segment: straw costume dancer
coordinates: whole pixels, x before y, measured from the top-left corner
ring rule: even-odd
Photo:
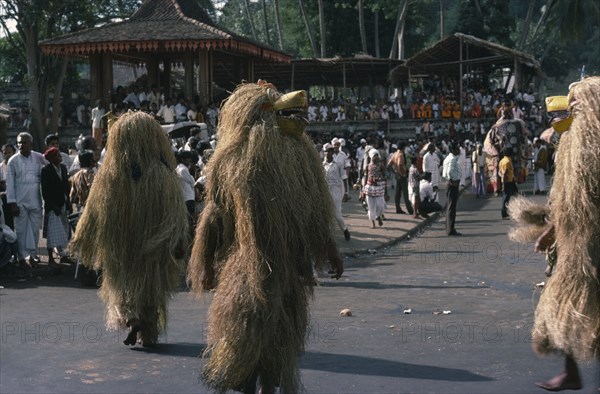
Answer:
[[[576,84],[571,90],[567,99],[568,108],[572,115],[572,123],[566,132],[561,136],[557,155],[556,170],[550,195],[550,205],[544,208],[519,199],[510,205],[511,216],[523,225],[510,235],[514,240],[527,241],[537,239],[536,250],[545,251],[552,269],[547,270],[547,275],[551,275],[536,308],[533,335],[534,350],[541,355],[559,350],[566,356],[565,370],[547,382],[535,383],[540,387],[550,391],[583,388],[576,361],[600,359],[600,77],[592,77]],[[568,125],[568,119],[558,119],[557,124]],[[547,101],[548,112],[554,104]]]
[[[184,238],[187,230],[187,213],[180,182],[175,173],[176,162],[167,137],[157,122],[150,116],[141,112],[130,112],[121,116],[111,128],[106,158],[94,181],[84,210],[71,243],[72,250],[78,255],[85,266],[103,270],[103,282],[99,294],[107,306],[107,328],[114,330],[130,327],[130,332],[124,344],[133,346],[138,339],[145,347],[156,343],[158,336],[167,326],[167,299],[178,289]]]
[[[218,128],[219,142],[207,168],[206,206],[197,229],[188,275],[192,288],[196,292],[216,288],[209,312],[207,363],[202,372],[204,383],[218,391],[237,390],[254,394],[258,380],[262,394],[271,393],[278,385],[284,393],[295,393],[301,389],[298,367],[298,357],[303,348],[309,318],[308,305],[314,283],[312,265],[328,255],[338,279],[343,270],[342,262],[331,234],[335,222],[333,205],[317,150],[304,131],[305,122],[294,110],[306,111],[307,101],[305,91],[297,91],[281,96],[271,84],[260,82],[240,85],[223,105]]]

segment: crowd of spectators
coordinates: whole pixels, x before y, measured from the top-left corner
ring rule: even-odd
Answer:
[[[520,92],[516,94],[505,94],[499,91],[469,89],[463,92],[462,108],[458,96],[452,91],[443,91],[435,92],[405,90],[401,98],[392,96],[385,100],[379,100],[368,98],[358,98],[354,96],[347,98],[342,97],[335,99],[310,100],[308,111],[308,122],[327,122],[332,121],[339,122],[347,120],[359,121],[364,120],[380,120],[419,119],[442,120],[477,119],[496,119],[498,111],[507,100],[518,113],[516,117],[541,123],[542,119],[541,105],[536,99],[532,92]]]

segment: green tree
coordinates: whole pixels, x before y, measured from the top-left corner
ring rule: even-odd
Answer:
[[[21,53],[12,45],[9,43],[8,38],[4,37],[0,39],[0,88],[4,85],[23,83],[27,72],[26,65]]]
[[[139,6],[140,1],[110,0],[95,2],[87,0],[41,0],[33,2],[26,0],[0,0],[0,25],[10,45],[21,54],[26,65],[27,73],[25,80],[29,90],[29,102],[31,117],[31,132],[34,138],[35,147],[39,149],[42,145],[44,135],[46,131],[45,122],[48,112],[48,99],[51,91],[54,95],[53,109],[59,108],[62,87],[67,69],[67,59],[45,56],[40,51],[39,42],[46,38],[91,27],[98,23],[109,21],[114,17],[126,17]],[[59,110],[52,112],[50,131],[55,132],[57,128]],[[11,31],[8,27],[9,20],[15,20],[18,35]]]

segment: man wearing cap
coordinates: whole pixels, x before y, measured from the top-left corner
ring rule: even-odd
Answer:
[[[338,222],[340,228],[344,233],[345,240],[350,241],[350,234],[342,215],[342,202],[344,194],[344,188],[343,177],[345,172],[341,166],[334,159],[334,148],[331,143],[326,143],[323,147],[324,158],[323,163],[326,179],[332,199],[334,203],[335,211],[335,216]]]
[[[32,151],[32,135],[26,132],[22,132],[17,137],[18,152],[9,159],[7,177],[7,202],[12,212],[19,245],[18,258],[22,266],[27,270],[34,262],[33,258],[37,252],[39,237],[39,230],[42,219],[42,202],[40,190],[40,182],[41,170],[45,163],[44,157],[38,152]]]
[[[458,156],[460,152],[459,146],[455,143],[450,143],[449,148],[450,154],[444,159],[442,176],[448,181],[447,186],[447,199],[446,222],[446,235],[462,235],[455,230],[456,208],[459,195],[460,169],[458,163]]]
[[[44,154],[44,158],[50,163],[41,169],[41,189],[44,202],[44,207],[45,215],[44,220],[43,235],[47,240],[48,262],[48,266],[57,266],[52,253],[55,249],[60,258],[65,257],[64,253],[64,249],[67,245],[69,231],[67,217],[67,207],[71,207],[69,200],[69,194],[70,190],[67,167],[62,162],[62,158],[59,150],[55,147],[49,147]]]
[[[341,148],[341,140],[337,138],[334,138],[331,143],[333,146],[334,151],[333,156],[334,161],[342,168],[343,172],[343,195],[342,199],[347,201],[348,197],[348,175],[346,170],[347,166],[347,156],[345,152]]]

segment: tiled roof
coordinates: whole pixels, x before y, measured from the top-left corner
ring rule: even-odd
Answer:
[[[244,53],[268,59],[289,62],[292,58],[284,53],[217,27],[206,12],[193,0],[146,0],[134,14],[127,20],[76,32],[49,39],[40,43],[43,52],[53,55],[86,55],[106,52],[119,53],[135,51],[148,52],[163,50],[171,51],[194,50],[201,48],[217,48]]]

